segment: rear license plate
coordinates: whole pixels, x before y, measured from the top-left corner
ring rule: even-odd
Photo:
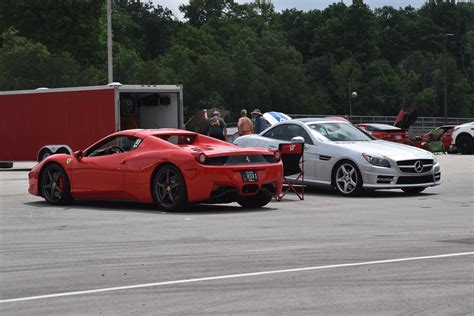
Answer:
[[[258,177],[256,171],[241,171],[243,181],[246,182],[251,182],[258,181]]]
[[[402,139],[402,136],[400,135],[395,135],[395,139],[400,140]]]

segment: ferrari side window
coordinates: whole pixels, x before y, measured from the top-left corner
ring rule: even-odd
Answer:
[[[115,154],[119,154],[130,151],[134,149],[140,145],[141,139],[132,136],[126,135],[120,135],[109,138],[98,144],[92,148],[87,152],[86,156],[91,157],[103,156]]]
[[[120,143],[119,147],[125,152],[127,152],[137,148],[141,141],[142,140],[132,136],[122,136],[118,138]]]
[[[143,139],[137,139],[133,145],[132,148],[133,149],[137,148],[140,144],[142,140]]]
[[[194,143],[196,136],[194,135],[182,135],[177,134],[173,135],[163,135],[157,136],[157,137],[175,145],[191,145]]]

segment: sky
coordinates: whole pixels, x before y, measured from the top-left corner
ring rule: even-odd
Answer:
[[[321,10],[326,8],[329,5],[335,2],[339,2],[341,0],[273,0],[276,11],[281,11],[281,10],[294,8],[305,11],[313,9],[317,9]],[[395,8],[404,7],[410,5],[415,8],[421,7],[426,1],[424,0],[365,0],[364,2],[372,9],[382,7],[386,5],[389,5]],[[177,7],[181,4],[190,2],[187,0],[153,0],[153,3],[166,7],[172,10],[175,16],[181,19],[184,17]],[[251,0],[235,0],[239,3],[251,2]],[[350,5],[353,0],[343,0],[346,5]]]

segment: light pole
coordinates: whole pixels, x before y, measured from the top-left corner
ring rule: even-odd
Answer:
[[[349,94],[349,119],[353,118],[352,117],[352,98],[356,98],[357,96],[357,92],[353,91],[352,92],[351,77],[349,77],[348,82],[349,90],[348,88]]]
[[[444,123],[447,124],[447,47],[446,49],[447,44],[447,40],[448,36],[453,36],[453,34],[447,33],[443,35],[443,62],[444,82]]]
[[[107,0],[107,45],[108,67],[108,83],[112,83],[113,81],[113,67],[112,46],[112,18],[111,1],[113,0]]]

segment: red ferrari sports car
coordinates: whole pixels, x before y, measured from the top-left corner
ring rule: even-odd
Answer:
[[[408,144],[409,136],[408,132],[397,127],[390,125],[386,124],[366,123],[356,124],[355,125],[361,128],[374,137],[380,139],[404,144]]]
[[[244,207],[261,207],[269,203],[274,195],[281,192],[283,170],[278,151],[273,151],[257,148],[244,148],[196,133],[177,129],[161,129],[157,130],[129,130],[118,132],[104,138],[83,151],[77,151],[72,155],[58,154],[50,156],[35,166],[29,174],[29,193],[43,197],[50,204],[65,204],[75,199],[113,199],[130,200],[148,203],[156,203],[159,208],[168,211],[177,211],[186,209],[189,204],[202,202],[217,203],[237,202]]]

